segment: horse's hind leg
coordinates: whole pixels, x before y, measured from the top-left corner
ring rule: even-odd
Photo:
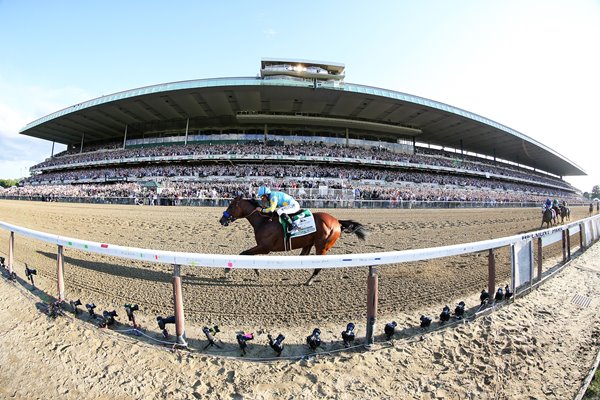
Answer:
[[[312,284],[316,276],[320,273],[321,269],[322,268],[315,268],[312,274],[305,284],[307,286],[313,285]]]
[[[339,238],[341,233],[340,229],[331,229],[327,238],[321,240],[315,241],[315,247],[317,255],[325,255],[333,246]],[[311,276],[305,284],[305,285],[310,286],[314,280],[315,277],[321,272],[321,268],[315,268]]]
[[[312,283],[314,279],[320,270],[321,269],[315,269],[310,277],[305,284],[306,286],[310,286]],[[305,255],[309,255],[312,248],[312,245],[310,245],[302,248],[300,255],[305,256]]]
[[[302,256],[309,255],[312,248],[312,245],[307,246],[303,247],[301,252],[302,253],[298,254]]]

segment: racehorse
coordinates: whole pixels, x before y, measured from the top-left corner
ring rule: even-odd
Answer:
[[[564,220],[570,221],[570,208],[566,207],[567,206],[560,205],[560,210],[561,224],[564,223]]]
[[[544,223],[546,223],[548,228],[556,223],[556,213],[554,209],[552,208],[548,208],[543,211],[543,213],[542,222],[540,228],[541,229],[542,228]]]
[[[263,214],[255,209],[260,206],[256,200],[250,199],[244,199],[240,196],[236,196],[231,202],[219,221],[223,226],[227,226],[237,219],[246,218],[253,227],[257,245],[240,253],[240,255],[246,255],[267,254],[274,251],[285,251],[283,228],[275,216]],[[291,239],[291,249],[302,249],[300,255],[308,255],[314,245],[317,255],[325,255],[336,242],[343,232],[356,234],[359,239],[366,240],[368,233],[363,225],[353,220],[339,220],[329,214],[322,212],[316,212],[312,214],[315,220],[316,232]],[[321,269],[319,268],[314,270],[311,276],[305,284],[310,286]],[[231,269],[225,269],[226,275]],[[259,275],[258,269],[254,272]]]

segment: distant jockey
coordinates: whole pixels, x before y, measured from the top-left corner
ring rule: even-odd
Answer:
[[[552,204],[552,208],[555,210],[556,214],[556,215],[560,215],[560,205],[558,200],[556,199],[554,199]]]
[[[277,191],[271,191],[267,186],[259,186],[258,195],[263,203],[270,204],[265,208],[257,207],[256,210],[265,213],[275,212],[284,219],[288,224],[288,233],[291,234],[295,233],[298,229],[297,223],[291,221],[291,217],[287,214],[292,214],[297,212],[301,209],[299,203],[289,195],[283,192]]]
[[[550,209],[552,206],[552,200],[549,198],[547,198],[543,206],[543,213],[546,209]]]

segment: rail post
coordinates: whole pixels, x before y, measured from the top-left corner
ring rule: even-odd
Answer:
[[[570,230],[568,227],[565,232],[566,236],[567,254],[567,259],[570,260],[571,258],[571,245],[570,234]]]
[[[563,262],[566,262],[567,258],[566,249],[566,231],[564,230],[562,230],[562,244],[563,258]]]
[[[365,348],[371,349],[374,343],[374,329],[377,317],[378,297],[378,279],[376,266],[369,266],[368,284],[367,293],[367,320],[365,344]]]
[[[14,232],[12,231],[11,230],[9,239],[8,260],[8,270],[9,276],[13,277],[13,270],[14,250]]]
[[[580,250],[582,251],[585,249],[583,239],[583,231],[585,227],[585,225],[583,224],[579,224],[579,234]]]
[[[180,274],[180,265],[174,263],[173,268],[173,290],[174,296],[175,318],[175,323],[177,342],[179,346],[187,347],[187,343],[185,339],[185,322],[183,302],[182,291],[181,279]]]
[[[494,249],[489,249],[488,256],[488,292],[492,299],[496,290],[495,287],[496,268],[495,263],[495,256]]]
[[[538,269],[537,278],[538,281],[541,280],[542,276],[543,253],[543,246],[542,239],[541,237],[537,239],[537,246],[538,252],[537,250],[538,255],[537,264]]]
[[[64,265],[63,246],[58,244],[57,261],[57,277],[58,299],[60,302],[64,302],[65,298],[64,293]]]

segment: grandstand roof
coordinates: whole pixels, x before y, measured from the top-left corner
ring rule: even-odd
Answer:
[[[189,129],[199,129],[209,127],[226,129],[270,126],[311,127],[319,126],[334,129],[349,129],[364,138],[392,140],[414,138],[418,142],[447,147],[491,156],[525,165],[560,176],[585,175],[584,170],[557,152],[517,131],[473,113],[439,102],[408,94],[379,88],[340,82],[323,82],[274,77],[269,79],[242,77],[195,80],[161,84],[124,91],[74,105],[29,123],[19,133],[67,145],[81,143],[83,137],[86,143],[98,140],[123,139],[127,126],[149,131],[185,129],[189,117]]]

